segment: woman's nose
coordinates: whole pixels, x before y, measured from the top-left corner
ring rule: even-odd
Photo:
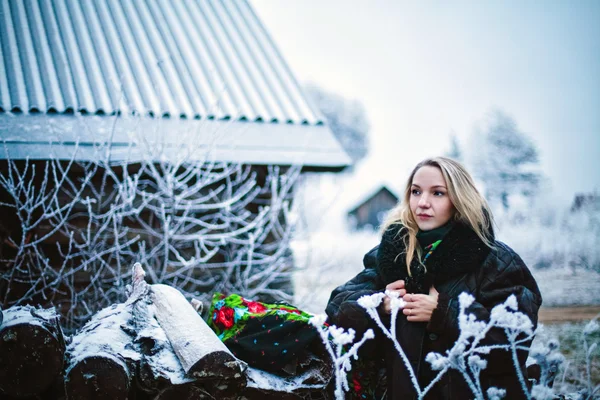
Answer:
[[[423,208],[426,208],[430,206],[428,199],[428,197],[426,194],[422,194],[419,200],[418,205]]]

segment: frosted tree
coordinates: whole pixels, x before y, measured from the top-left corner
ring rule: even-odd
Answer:
[[[351,159],[356,162],[364,158],[368,152],[369,144],[369,140],[368,135],[370,127],[364,106],[359,102],[355,100],[348,100],[337,94],[329,92],[315,85],[308,85],[306,88],[307,93],[327,120],[327,124]]]
[[[463,152],[457,137],[455,133],[453,132],[450,136],[450,147],[448,151],[447,151],[445,155],[450,158],[451,158],[460,162],[463,162]]]
[[[593,381],[592,364],[592,360],[598,347],[598,342],[589,343],[590,337],[592,334],[600,330],[600,325],[598,322],[598,316],[588,323],[583,330],[581,340],[582,339],[585,358],[585,388],[582,392],[586,400],[595,398],[600,392],[600,384],[595,384]]]
[[[3,241],[0,262],[0,294],[3,308],[11,305],[31,303],[54,304],[70,318],[75,318],[75,308],[64,305],[78,302],[74,289],[86,292],[100,280],[90,279],[87,285],[82,283],[78,276],[101,275],[103,271],[91,272],[99,267],[105,257],[130,244],[134,239],[126,238],[124,232],[115,232],[114,241],[98,244],[99,236],[109,228],[110,220],[90,218],[87,224],[81,224],[81,218],[94,202],[86,190],[93,178],[99,171],[98,165],[86,164],[77,165],[73,159],[69,161],[50,160],[46,161],[5,161],[4,173],[0,175],[1,203],[4,217],[3,221],[5,236]],[[87,313],[88,304],[83,302],[80,312]],[[77,230],[69,229],[74,223],[78,226]]]
[[[214,291],[235,292],[247,297],[265,300],[291,300],[291,273],[293,262],[289,244],[293,226],[290,220],[291,201],[301,167],[251,166],[212,160],[209,156],[199,157],[190,141],[183,140],[174,148],[138,141],[136,160],[110,161],[110,148],[98,147],[96,161],[78,162],[75,155],[68,162],[52,159],[33,162],[8,159],[0,172],[0,204],[7,217],[2,220],[0,258],[0,294],[3,307],[27,303],[56,305],[65,317],[67,331],[77,327],[99,309],[122,299],[124,285],[131,277],[130,265],[137,261],[145,265],[150,283],[163,283],[176,287],[188,296],[208,301]]]
[[[476,178],[480,179],[485,184],[485,196],[492,205],[499,205],[505,210],[510,209],[510,195],[519,194],[531,199],[536,193],[542,181],[542,176],[539,170],[539,157],[537,148],[530,138],[519,129],[515,120],[504,112],[496,110],[488,115],[483,125],[474,131],[471,142],[472,147],[471,152],[472,169]]]

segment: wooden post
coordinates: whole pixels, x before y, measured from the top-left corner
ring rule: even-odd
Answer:
[[[65,348],[64,337],[58,321],[58,316],[54,308],[48,309],[39,309],[29,306],[16,306],[0,312],[0,398],[2,394],[15,397],[24,397],[37,395],[43,392],[53,384],[62,372]]]

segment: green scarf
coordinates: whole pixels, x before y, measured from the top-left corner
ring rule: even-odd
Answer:
[[[419,230],[417,234],[417,239],[420,245],[423,249],[428,246],[437,241],[442,239],[452,228],[454,224],[451,220],[444,225],[434,229],[426,231]]]
[[[454,225],[452,221],[448,221],[445,225],[431,230],[425,231],[420,230],[417,234],[417,239],[421,247],[424,251],[423,257],[422,261],[425,262],[427,259],[441,242],[444,236],[451,230]]]

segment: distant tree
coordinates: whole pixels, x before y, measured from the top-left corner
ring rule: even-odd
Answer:
[[[341,144],[343,148],[355,163],[365,157],[368,151],[368,135],[370,127],[364,106],[358,100],[349,100],[337,94],[325,90],[315,85],[308,85],[305,90],[317,107],[326,119],[328,125]]]
[[[483,125],[474,131],[472,154],[472,169],[476,177],[484,183],[486,199],[493,205],[500,204],[505,211],[510,208],[510,196],[514,194],[520,194],[531,201],[542,184],[542,175],[539,171],[539,159],[537,147],[527,135],[519,129],[515,120],[510,116],[499,110],[491,112]]]
[[[446,156],[460,162],[463,162],[463,153],[462,151],[456,135],[453,131],[450,136],[450,149],[446,152]]]

